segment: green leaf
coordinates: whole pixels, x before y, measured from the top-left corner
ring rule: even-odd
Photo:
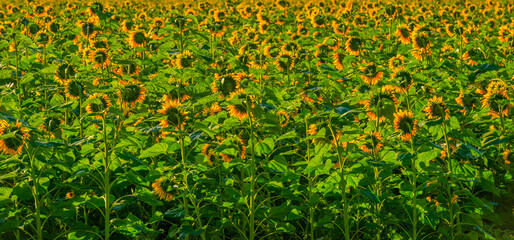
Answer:
[[[149,148],[142,151],[139,157],[140,158],[145,158],[157,156],[161,154],[166,154],[167,152],[168,145],[164,143],[157,143],[155,144]]]
[[[431,151],[423,152],[417,155],[417,157],[416,166],[418,170],[422,170],[428,166],[430,165],[430,161],[434,159],[438,156],[439,152],[440,151],[432,150]]]
[[[10,195],[11,194],[13,190],[12,188],[4,187],[0,187],[0,200],[4,200],[9,199]]]
[[[272,152],[274,148],[274,143],[273,139],[269,138],[267,138],[262,141],[258,143],[257,144],[255,147],[256,154],[259,156],[264,155],[266,155]]]

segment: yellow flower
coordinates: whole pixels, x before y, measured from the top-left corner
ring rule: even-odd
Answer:
[[[9,155],[16,155],[20,154],[24,145],[26,141],[29,136],[28,131],[22,127],[22,124],[18,119],[14,125],[9,124],[6,120],[0,119],[0,136],[6,134],[13,133],[14,135],[6,138],[0,139],[0,148],[4,154]]]
[[[172,201],[179,188],[176,182],[175,183],[175,178],[170,179],[166,177],[162,177],[158,179],[153,183],[152,182],[152,187],[154,191],[155,194],[162,200],[168,201]]]
[[[404,141],[409,141],[414,135],[415,137],[418,127],[417,122],[413,117],[413,113],[414,112],[401,110],[393,114],[395,118],[394,121],[394,127],[396,131],[400,131],[402,134],[400,135],[400,139]]]
[[[105,116],[106,113],[108,108],[112,105],[110,100],[108,96],[104,94],[96,93],[94,93],[88,97],[88,100],[95,99],[99,99],[100,103],[89,103],[86,107],[86,112],[90,114],[97,113],[104,111],[105,112],[101,115],[99,114],[93,115],[94,119],[101,120],[103,116]]]
[[[442,99],[442,97],[433,96],[433,97],[428,100],[428,103],[424,110],[428,117],[428,118],[433,119],[437,119],[444,118],[445,120],[449,120],[450,118],[449,111]]]

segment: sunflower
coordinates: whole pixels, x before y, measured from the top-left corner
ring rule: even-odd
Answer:
[[[457,104],[464,108],[465,109],[461,109],[461,112],[464,114],[471,111],[473,109],[478,105],[479,101],[478,97],[473,94],[473,92],[465,93],[464,90],[461,89],[458,97],[454,99],[456,100]]]
[[[347,23],[338,23],[338,21],[332,21],[331,25],[335,33],[343,36],[347,35],[350,29],[350,28]]]
[[[509,104],[505,104],[503,103],[511,99],[509,97],[506,89],[505,88],[495,89],[489,88],[487,92],[483,97],[482,101],[482,105],[485,107],[489,107],[489,114],[493,117],[500,117],[500,113],[504,116],[508,115],[509,110],[512,106],[512,104],[508,103]]]
[[[276,114],[279,119],[279,126],[282,127],[286,127],[288,125],[290,118],[287,112],[283,110],[280,110],[276,112]]]
[[[505,164],[509,164],[514,161],[514,152],[513,152],[509,149],[508,149],[504,151],[503,155],[503,159]]]
[[[501,26],[499,30],[499,35],[498,39],[502,42],[508,42],[510,38],[514,35],[514,31],[513,31],[507,26]]]
[[[136,102],[142,103],[145,100],[147,91],[145,87],[136,83],[124,83],[119,90],[118,93],[119,97],[118,102],[119,105],[121,103],[124,108],[128,108],[129,104],[133,107],[134,107]]]
[[[288,52],[282,52],[282,53],[278,55],[274,63],[279,71],[283,72],[286,71],[290,71],[293,69],[294,65],[294,57]]]
[[[36,36],[35,42],[40,46],[44,47],[48,45],[51,42],[50,39],[49,35],[44,31],[40,31]]]
[[[400,71],[396,71],[391,75],[391,79],[396,79],[397,81],[398,86],[404,91],[405,91],[408,89],[409,89],[413,82],[413,79],[412,74],[405,70],[398,70]]]
[[[218,103],[219,102],[215,102],[208,106],[204,107],[203,111],[202,109],[203,114],[207,116],[211,116],[215,115],[223,110],[221,108]]]
[[[23,128],[21,121],[17,120],[14,125],[9,124],[6,120],[0,119],[0,135],[11,134],[14,135],[6,138],[0,139],[0,148],[4,154],[9,155],[16,155],[20,154],[24,145],[26,141],[29,136],[27,129]]]
[[[309,34],[309,29],[306,27],[302,25],[298,25],[297,28],[296,34],[300,36],[308,36]]]
[[[394,72],[395,71],[403,70],[405,67],[404,56],[402,55],[396,55],[389,59],[388,64],[389,68]]]
[[[220,93],[220,98],[226,98],[228,97],[237,90],[240,86],[239,82],[237,80],[234,75],[235,74],[229,74],[223,75],[215,74],[215,79],[216,80],[211,83],[211,91],[214,93]]]
[[[166,118],[160,121],[159,125],[163,128],[170,127],[174,127],[175,130],[183,130],[186,122],[185,121],[187,118],[187,112],[182,109],[182,105],[180,101],[176,100],[166,100],[168,101],[164,101],[162,108],[156,112],[163,114]]]
[[[410,44],[411,42],[411,38],[410,40],[411,35],[410,30],[408,26],[404,24],[398,26],[395,33],[396,35],[400,40],[402,44]]]
[[[88,100],[97,99],[99,103],[89,103],[85,108],[87,113],[91,114],[96,113],[105,112],[101,115],[99,114],[93,115],[93,118],[100,120],[104,117],[107,112],[107,109],[112,105],[110,100],[108,96],[104,94],[96,93],[94,93],[88,97]]]
[[[431,45],[429,36],[428,35],[428,34],[421,32],[417,32],[416,34],[412,36],[412,39],[413,47],[418,50],[424,50],[429,49]]]
[[[186,50],[182,53],[177,55],[177,57],[175,60],[175,66],[180,69],[182,69],[189,68],[193,66],[194,57],[192,52],[188,50]]]
[[[147,43],[148,38],[145,32],[142,31],[138,29],[135,29],[129,33],[129,37],[127,38],[128,44],[129,42],[130,47],[134,48],[137,47],[143,47],[145,43]]]
[[[334,66],[338,70],[343,70],[344,66],[343,65],[343,61],[346,55],[344,53],[335,51],[337,52],[334,52],[332,57]]]
[[[238,104],[234,104],[227,106],[227,107],[229,114],[231,117],[235,117],[239,119],[241,122],[244,118],[248,117],[247,107],[245,104],[241,103],[236,103]]]
[[[96,27],[94,23],[90,22],[81,22],[80,24],[81,30],[81,34],[84,38],[89,39],[93,39],[97,33]]]
[[[316,28],[321,28],[325,26],[326,17],[324,15],[318,14],[313,14],[310,19],[311,25]]]
[[[85,94],[85,86],[75,79],[73,79],[66,82],[65,83],[65,96],[71,99],[78,99]]]
[[[255,69],[257,69],[266,70],[268,65],[266,61],[266,58],[264,54],[257,54],[249,63],[249,67]]]
[[[348,54],[357,56],[361,52],[361,48],[363,44],[362,40],[358,37],[350,37],[346,42],[346,50],[350,53]]]
[[[175,195],[177,195],[179,187],[177,183],[175,178],[161,177],[151,184],[155,194],[162,200],[168,201],[172,201]]]
[[[442,97],[433,96],[433,97],[428,100],[428,103],[424,109],[424,110],[427,115],[429,119],[439,119],[444,117],[444,120],[449,120],[450,117],[448,109],[443,101]]]
[[[51,116],[53,117],[46,117],[44,120],[43,124],[42,124],[38,127],[51,136],[49,137],[57,137],[54,135],[57,135],[63,131],[61,125],[64,124],[64,121],[60,118],[56,116]]]
[[[132,62],[131,63],[122,65],[120,65],[112,70],[115,73],[122,76],[127,75],[137,75],[139,74],[141,69],[140,69],[139,65],[136,64],[138,63]]]
[[[93,67],[94,68],[98,69],[103,68],[108,68],[106,67],[110,65],[110,57],[108,53],[107,54],[107,49],[94,49],[89,52],[89,61],[94,64]]]
[[[218,9],[216,10],[215,11],[213,17],[216,22],[221,22],[225,20],[226,20],[227,16],[226,12],[223,10]]]
[[[377,132],[372,132],[364,135],[365,136],[363,136],[359,138],[365,142],[365,143],[359,146],[360,149],[365,152],[371,155],[373,155],[377,152],[381,150],[383,146],[382,141],[382,136]]]
[[[65,85],[67,81],[68,81],[74,77],[77,72],[74,66],[70,64],[64,63],[60,63],[62,64],[59,64],[54,75],[54,80],[55,80],[60,84]]]
[[[92,48],[99,49],[109,49],[110,46],[109,45],[108,41],[105,39],[101,40],[95,39],[97,40],[92,39],[94,40],[91,40],[90,45]]]
[[[206,143],[201,149],[201,154],[205,156],[210,166],[211,165],[212,165],[215,158],[214,148],[215,150],[215,148],[213,144]]]
[[[395,118],[394,121],[394,125],[395,131],[399,131],[403,134],[400,135],[400,139],[404,141],[409,141],[414,135],[415,137],[418,127],[417,122],[413,117],[413,113],[414,112],[401,110],[393,114]]]
[[[363,82],[369,85],[374,85],[378,83],[382,78],[383,76],[383,72],[377,70],[377,66],[373,63],[368,63],[366,67],[361,68],[361,70],[363,73],[361,76]]]
[[[48,25],[48,27],[49,31],[55,34],[56,33],[60,30],[60,24],[56,22],[50,22]]]
[[[134,26],[134,23],[130,21],[125,20],[121,23],[120,27],[121,25],[121,31],[124,32],[131,32]]]

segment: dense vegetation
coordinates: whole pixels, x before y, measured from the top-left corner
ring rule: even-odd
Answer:
[[[0,239],[405,239],[511,239],[514,225],[513,142],[514,6],[511,2],[425,1],[415,3],[318,1],[276,1],[168,2],[111,2],[26,1],[3,3],[0,18]]]

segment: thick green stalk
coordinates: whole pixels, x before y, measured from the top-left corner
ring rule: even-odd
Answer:
[[[41,218],[41,213],[40,204],[41,202],[39,198],[38,187],[38,181],[37,166],[34,161],[35,161],[33,153],[32,153],[28,147],[26,147],[27,152],[29,159],[31,167],[31,176],[33,185],[32,187],[32,191],[34,199],[34,206],[36,213],[35,217],[36,225],[36,234],[37,240],[42,240],[43,238],[43,232]]]
[[[105,121],[105,117],[106,116],[102,117],[102,122],[104,142],[104,175],[103,182],[105,195],[104,193],[104,229],[104,240],[109,240],[110,236],[110,194],[111,187],[110,176],[110,164],[108,150],[108,144],[107,131]]]
[[[314,222],[314,210],[313,205],[312,207],[310,203],[308,204],[309,212],[309,221],[310,235],[310,239],[313,240],[315,239],[314,229],[315,231]],[[309,195],[308,202],[312,198],[313,194],[313,181],[309,174],[308,178],[309,182]],[[306,139],[307,151],[307,162],[310,162],[311,158],[310,151],[310,139]],[[308,125],[308,121],[306,117],[305,120],[306,131],[308,131],[309,126]]]
[[[256,173],[255,154],[255,149],[254,128],[251,110],[251,104],[249,99],[247,99],[246,104],[247,112],[250,125],[250,142],[251,140],[250,147],[251,152],[250,167],[250,183],[249,214],[249,225],[250,231],[249,240],[255,240],[255,197],[256,199],[255,186],[256,179],[255,175]]]
[[[339,149],[339,141],[336,135],[333,130],[331,122],[331,119],[329,119],[329,129],[331,132],[332,136],[335,141],[336,145],[335,147],[338,155],[338,159],[340,170],[340,178],[341,178],[339,187],[342,195],[343,212],[344,230],[345,240],[350,240],[349,214],[349,210],[348,201],[346,193],[347,179],[347,173],[344,168],[345,162],[343,158],[342,154]]]
[[[412,208],[413,208],[412,217],[412,222],[413,226],[412,233],[412,239],[415,240],[417,239],[417,224],[418,220],[417,213],[417,174],[416,163],[415,158],[411,159],[412,178],[412,182],[411,182],[413,189]],[[411,147],[411,153],[414,154],[414,150],[413,137],[411,133],[410,143]],[[412,129],[411,132],[412,134]]]

